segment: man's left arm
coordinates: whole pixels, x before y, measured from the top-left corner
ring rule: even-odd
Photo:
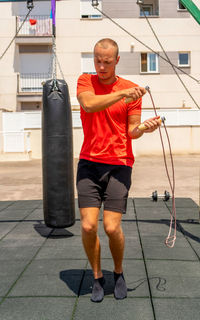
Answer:
[[[145,125],[146,129],[144,130],[139,129],[139,127],[141,123],[141,115],[138,114],[128,115],[128,133],[131,139],[136,139],[140,138],[143,134],[144,133],[150,133],[156,130],[160,125],[160,116],[154,117],[146,120],[142,123]]]

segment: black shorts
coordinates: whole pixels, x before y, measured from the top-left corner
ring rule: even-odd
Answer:
[[[119,212],[125,214],[126,210],[128,194],[131,184],[131,178],[132,168],[128,166],[122,165],[116,165],[104,164],[81,159],[78,164],[77,177],[77,182],[78,200],[79,208],[95,207],[100,208],[103,201],[104,204],[104,210]]]

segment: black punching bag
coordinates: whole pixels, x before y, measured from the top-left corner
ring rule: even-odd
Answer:
[[[73,150],[72,127],[72,118],[70,101],[68,87],[64,80],[47,80],[43,87],[43,101],[42,124],[42,156],[43,178],[43,203],[45,224],[49,227],[54,228],[63,228],[71,226],[75,223],[74,187],[73,166]]]

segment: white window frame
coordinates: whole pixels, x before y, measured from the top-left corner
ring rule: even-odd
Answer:
[[[156,57],[156,70],[154,71],[150,71],[149,69],[150,57],[149,59],[150,54],[154,54],[155,53],[150,52],[141,52],[140,57],[140,73],[143,74],[155,74],[159,73],[159,63],[158,56],[159,55],[155,54]],[[141,56],[143,54],[145,54],[143,53],[147,54],[147,71],[142,71]]]
[[[186,51],[181,51],[183,52],[178,52],[178,66],[181,67],[190,67],[190,52]],[[187,54],[188,56],[188,64],[181,64],[180,61],[180,56],[179,55],[181,54]]]
[[[186,8],[182,8],[179,6],[183,6],[181,2],[178,0],[177,6],[177,10],[180,11],[184,11],[184,12],[188,10]]]
[[[153,9],[153,4],[143,4],[142,6],[145,12],[145,8],[150,8],[150,14],[145,16],[149,17],[153,16],[153,11],[154,7]],[[140,11],[140,17],[144,17],[142,8]]]
[[[80,19],[86,20],[90,19],[99,20],[97,19],[102,19],[102,14],[96,9],[92,6],[92,1],[90,0],[80,0]],[[98,7],[101,11],[102,9],[102,0],[99,0],[99,4]]]
[[[95,65],[94,67],[94,62],[93,53],[83,52],[81,54],[81,72],[83,73],[92,74],[96,74]]]

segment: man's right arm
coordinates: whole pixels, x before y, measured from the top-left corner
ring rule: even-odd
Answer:
[[[85,111],[89,113],[101,111],[109,107],[120,100],[124,98],[130,98],[135,101],[142,97],[146,92],[146,90],[142,87],[134,87],[130,88],[114,92],[109,94],[101,95],[95,95],[93,92],[89,91],[85,91],[79,94],[77,98],[80,104]]]

